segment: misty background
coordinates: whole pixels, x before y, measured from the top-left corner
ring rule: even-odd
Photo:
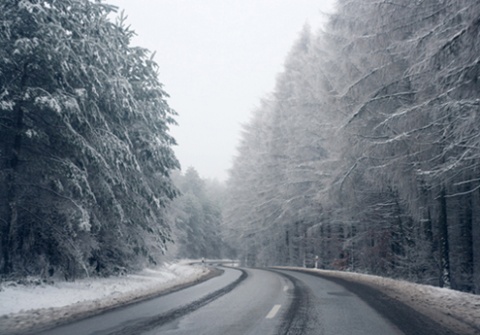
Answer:
[[[235,0],[231,1],[215,0],[189,1],[167,0],[156,1],[146,0],[114,0],[108,2],[119,7],[119,11],[124,10],[128,17],[127,22],[137,34],[132,43],[156,51],[155,59],[159,66],[159,73],[166,91],[170,96],[169,103],[178,113],[178,127],[172,127],[171,133],[179,144],[174,150],[184,170],[190,166],[194,166],[202,177],[225,181],[240,139],[241,125],[249,121],[252,111],[260,104],[260,99],[273,90],[276,76],[282,71],[285,58],[295,40],[305,24],[311,25],[312,30],[318,30],[327,19],[326,13],[333,11],[334,0],[311,1],[307,0],[290,1],[286,0]]]

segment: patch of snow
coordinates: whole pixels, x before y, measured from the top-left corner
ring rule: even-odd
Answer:
[[[25,131],[25,135],[26,134],[28,138],[31,138],[37,135],[37,132],[33,129],[28,129]]]
[[[195,282],[210,272],[206,267],[191,265],[186,261],[175,263],[168,263],[156,268],[150,268],[134,274],[107,278],[91,278],[79,280],[72,282],[56,282],[52,284],[46,284],[39,280],[29,280],[30,284],[26,285],[13,282],[2,282],[0,288],[0,333],[9,333],[48,325],[80,315],[91,315],[95,312],[115,307],[165,292],[177,286]]]
[[[35,104],[41,106],[43,106],[52,110],[59,114],[63,111],[60,105],[56,99],[50,96],[41,96],[36,98],[35,99]]]
[[[0,101],[0,109],[6,110],[9,111],[13,111],[15,104],[15,102],[13,101]]]

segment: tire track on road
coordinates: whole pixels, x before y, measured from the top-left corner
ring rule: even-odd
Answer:
[[[135,335],[144,333],[188,314],[202,307],[226,294],[234,289],[238,285],[248,277],[247,272],[241,269],[236,269],[242,272],[241,276],[228,285],[218,290],[213,292],[198,300],[186,305],[162,314],[140,320],[140,321],[128,325],[122,328],[115,327],[115,329],[110,329],[92,334],[93,335]]]

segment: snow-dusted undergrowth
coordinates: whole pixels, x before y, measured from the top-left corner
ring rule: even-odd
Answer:
[[[188,265],[187,262],[165,264],[156,269],[146,269],[138,273],[117,277],[84,279],[73,282],[57,282],[52,285],[47,285],[38,280],[29,280],[30,284],[24,285],[13,282],[5,282],[0,285],[0,334],[38,327],[64,320],[75,318],[75,316],[88,315],[95,311],[99,311],[117,306],[146,297],[161,293],[179,285],[183,285],[198,280],[209,272],[205,267]]]
[[[377,276],[356,273],[324,270],[297,268],[281,267],[285,269],[299,269],[307,271],[316,272],[326,277],[339,278],[368,285],[378,289],[387,295],[408,305],[421,313],[430,317],[441,324],[461,334],[480,334],[480,295],[470,294],[449,289],[419,284]]]

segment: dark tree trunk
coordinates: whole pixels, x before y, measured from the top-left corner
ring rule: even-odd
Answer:
[[[24,113],[23,108],[20,104],[17,104],[14,111],[15,121],[13,127],[13,144],[9,150],[7,166],[6,189],[6,213],[4,234],[2,244],[3,262],[4,266],[2,271],[6,276],[14,270],[13,257],[17,248],[16,247],[18,223],[18,217],[17,206],[18,206],[16,178],[19,162],[19,157],[22,144],[22,134]]]
[[[440,266],[439,287],[450,287],[450,276],[449,243],[448,225],[447,214],[447,203],[445,195],[445,189],[443,186],[440,193],[439,203],[440,207],[440,213],[438,221],[439,227],[440,256]]]
[[[480,294],[480,206],[477,204],[480,204],[480,191],[473,193],[473,203],[476,204],[473,208],[472,213],[472,258],[473,270],[472,268],[473,276],[473,293]]]
[[[473,210],[472,195],[467,195],[467,200],[465,201],[464,218],[462,221],[461,232],[461,241],[462,241],[460,246],[463,250],[462,255],[460,255],[462,262],[462,269],[461,267],[462,275],[462,286],[458,288],[463,291],[472,292],[473,288],[473,237],[472,233],[473,227]]]

